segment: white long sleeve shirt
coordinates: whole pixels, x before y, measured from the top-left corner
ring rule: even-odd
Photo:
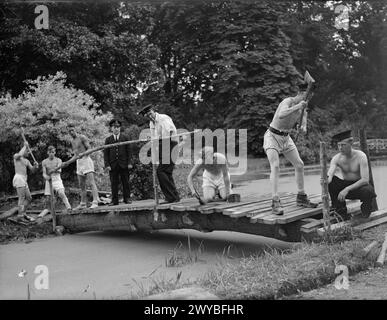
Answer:
[[[156,112],[155,115],[155,122],[151,121],[150,122],[150,127],[152,138],[168,138],[172,135],[176,135],[177,131],[175,126],[172,120],[168,115],[164,114],[160,114]],[[178,142],[178,137],[175,137],[171,139]]]

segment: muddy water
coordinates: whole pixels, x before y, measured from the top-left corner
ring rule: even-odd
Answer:
[[[188,230],[169,230],[150,233],[105,232],[92,232],[38,240],[28,244],[18,243],[0,246],[0,299],[27,299],[27,283],[30,284],[32,299],[110,299],[130,298],[137,293],[145,292],[152,282],[161,282],[171,279],[175,280],[181,271],[181,280],[188,280],[193,282],[222,263],[236,263],[239,257],[262,252],[264,245],[269,244],[280,247],[287,247],[283,242],[262,237],[230,232],[218,232],[204,233]],[[387,208],[387,166],[373,168],[373,172],[379,208]],[[270,190],[268,179],[241,183],[235,191],[244,194],[267,194]],[[198,259],[193,263],[189,263],[182,266],[166,266],[166,259],[171,256],[175,248],[182,248],[176,252],[181,257],[188,254],[187,245],[188,234],[192,247],[191,256]],[[36,290],[34,283],[37,276],[34,272],[36,265],[47,265],[49,272],[49,289]],[[309,175],[305,177],[306,192],[311,193],[320,193],[320,179],[318,175]],[[296,192],[294,177],[282,177],[279,190]],[[27,271],[26,277],[20,279],[17,274],[23,269]]]

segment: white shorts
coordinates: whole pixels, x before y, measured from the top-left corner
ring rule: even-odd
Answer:
[[[284,136],[276,134],[268,130],[267,130],[265,134],[264,135],[264,139],[263,148],[266,153],[268,149],[272,149],[276,150],[279,154],[289,152],[295,149],[297,149],[290,135]]]
[[[206,170],[204,170],[203,177],[203,182],[202,187],[210,187],[216,189],[217,189],[225,188],[224,177],[223,179],[223,174],[221,173],[218,175],[214,175],[209,172]]]
[[[92,160],[89,156],[87,156],[77,160],[77,165],[76,174],[82,176],[86,175],[87,173],[94,172],[94,164]]]
[[[64,187],[61,177],[59,175],[59,177],[52,176],[52,180],[53,192],[58,191],[65,188]],[[51,195],[50,190],[49,182],[46,179],[45,186],[45,190],[44,195]]]
[[[13,185],[15,188],[26,187],[28,188],[27,177],[23,175],[19,174],[15,174],[14,178],[13,179]]]

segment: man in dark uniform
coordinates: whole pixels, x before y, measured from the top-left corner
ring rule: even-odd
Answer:
[[[131,203],[130,197],[129,174],[129,170],[133,166],[129,163],[131,154],[130,145],[124,145],[115,147],[104,149],[104,156],[105,170],[109,172],[111,181],[112,195],[112,201],[111,205],[118,205],[119,202],[118,197],[119,179],[121,178],[124,202],[128,204]],[[113,134],[105,139],[105,145],[126,141],[129,139],[124,135],[120,133],[121,127],[121,121],[114,119],[110,121],[109,125]]]
[[[359,218],[367,219],[372,211],[372,202],[376,195],[374,189],[369,182],[369,168],[367,158],[364,152],[353,149],[353,138],[350,130],[339,133],[332,138],[337,144],[340,152],[333,157],[331,161],[328,173],[328,186],[333,209],[343,217],[347,216],[346,199],[358,199],[362,202],[361,207],[361,214]],[[342,180],[334,174],[339,167],[342,174]]]
[[[172,120],[168,115],[155,112],[150,104],[142,109],[138,114],[142,115],[150,120],[151,139],[159,139],[158,147],[159,149],[159,164],[157,168],[157,175],[161,189],[167,202],[179,202],[180,200],[179,194],[176,188],[172,173],[175,166],[177,155],[173,152],[178,143],[178,137],[171,137],[177,134],[176,128]]]

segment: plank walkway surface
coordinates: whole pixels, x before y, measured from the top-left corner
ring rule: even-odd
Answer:
[[[296,195],[291,193],[281,193],[281,202],[284,208],[284,215],[278,216],[271,213],[271,195],[257,196],[251,195],[243,197],[240,202],[234,203],[230,203],[222,201],[211,202],[205,205],[200,205],[196,198],[188,198],[175,203],[161,203],[155,207],[154,199],[135,201],[130,204],[121,204],[113,206],[100,206],[94,209],[86,209],[71,211],[71,215],[107,213],[118,213],[131,212],[140,214],[147,211],[153,211],[156,209],[161,212],[165,211],[179,213],[190,212],[205,215],[210,215],[216,213],[220,213],[225,216],[228,216],[235,219],[245,217],[249,218],[251,223],[260,223],[272,225],[275,224],[285,224],[309,217],[318,215],[322,213],[321,200],[321,195],[309,195],[310,199],[319,204],[317,208],[304,208],[296,205]]]

